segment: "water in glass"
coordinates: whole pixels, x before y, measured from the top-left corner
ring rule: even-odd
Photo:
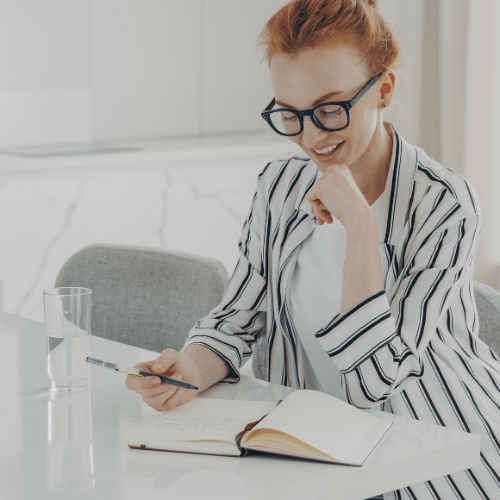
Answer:
[[[51,333],[47,336],[48,372],[51,382],[52,389],[63,390],[68,390],[86,387],[88,383],[89,366],[86,362],[86,358],[89,354],[90,350],[90,335],[84,330],[76,329],[69,329]]]

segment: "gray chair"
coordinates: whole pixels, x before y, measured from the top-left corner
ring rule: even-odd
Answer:
[[[95,244],[82,249],[69,258],[60,271],[56,279],[56,287],[82,286],[92,289],[92,307],[91,330],[94,335],[158,352],[168,347],[180,350],[191,328],[214,307],[220,303],[228,280],[228,274],[224,266],[217,260],[193,254],[142,247],[110,244]]]
[[[492,288],[479,282],[473,282],[474,292],[479,319],[479,336],[496,354],[500,356],[500,293]]]
[[[106,244],[97,244],[84,248],[75,254],[65,263],[56,280],[56,286],[84,286],[93,289],[92,308],[92,334],[158,352],[167,347],[180,350],[190,329],[214,307],[220,303],[228,278],[227,271],[219,261],[193,254],[133,246]],[[474,291],[480,325],[480,338],[500,356],[500,293],[485,284],[474,282]],[[252,367],[255,377],[263,380],[267,380],[267,344],[264,336],[253,346]]]
[[[479,333],[480,338],[498,355],[500,355],[500,293],[486,285],[475,281],[473,283],[475,300],[478,312],[479,322],[480,326]],[[267,346],[264,335],[260,340],[253,346],[252,367],[255,377],[263,380],[267,380]]]

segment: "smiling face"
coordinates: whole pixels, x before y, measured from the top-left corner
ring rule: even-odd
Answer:
[[[369,74],[367,69],[355,47],[344,45],[336,45],[327,47],[303,50],[294,56],[279,53],[272,58],[270,69],[277,104],[281,107],[303,110],[310,109],[320,103],[350,100],[364,87],[373,75]],[[351,110],[351,120],[347,128],[334,132],[327,132],[317,127],[308,116],[304,117],[304,128],[301,134],[288,138],[300,146],[323,172],[332,164],[346,164],[355,176],[362,165],[364,169],[372,163],[379,162],[383,156],[386,162],[390,138],[383,125],[381,113],[383,103],[389,104],[393,88],[393,74],[385,72],[379,79],[355,105]],[[333,153],[324,155],[316,152],[340,143]]]

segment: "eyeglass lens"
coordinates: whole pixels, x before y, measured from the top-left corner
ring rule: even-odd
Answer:
[[[347,113],[342,106],[334,105],[326,105],[315,109],[314,114],[317,120],[327,129],[339,129],[343,128],[347,125],[348,121]],[[291,135],[300,133],[300,123],[299,116],[291,110],[281,111],[276,110],[281,106],[275,105],[271,111],[275,111],[269,115],[273,125],[280,133]]]

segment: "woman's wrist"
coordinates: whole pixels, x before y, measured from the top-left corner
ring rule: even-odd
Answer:
[[[204,346],[197,344],[192,344],[183,352],[194,361],[200,372],[201,379],[199,387],[199,392],[203,392],[210,387],[226,377],[230,371],[230,367],[223,359],[210,349]]]
[[[351,211],[349,215],[346,219],[345,227],[348,234],[351,233],[357,234],[362,233],[364,234],[372,232],[376,232],[378,240],[378,223],[374,213],[370,207],[359,207],[357,210]]]
[[[365,299],[384,289],[384,280],[382,274],[378,232],[378,222],[372,210],[368,206],[367,210],[371,213],[365,212],[352,219],[346,229],[347,239],[342,284],[341,317]]]

